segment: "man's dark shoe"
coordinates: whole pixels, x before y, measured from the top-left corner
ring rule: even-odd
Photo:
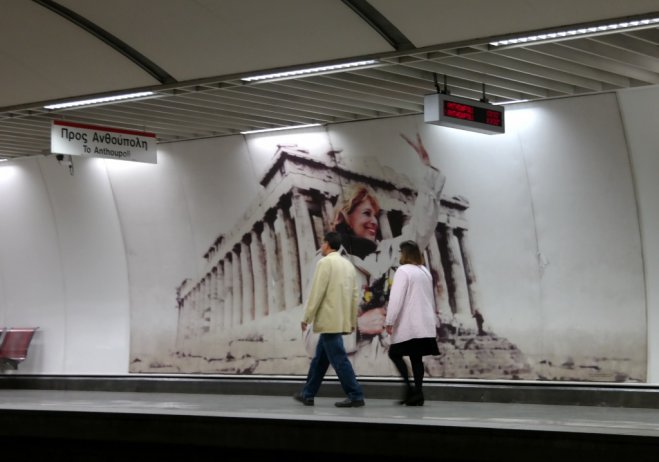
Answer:
[[[348,398],[344,400],[339,402],[335,402],[335,406],[340,408],[359,407],[363,407],[365,404],[364,400],[352,400]]]
[[[304,398],[302,392],[298,392],[293,395],[294,399],[299,402],[306,406],[314,406],[314,399],[312,398]]]

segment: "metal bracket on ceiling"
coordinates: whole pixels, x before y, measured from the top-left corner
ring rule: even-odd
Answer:
[[[32,0],[36,3],[46,8],[70,21],[94,36],[129,59],[161,83],[166,84],[176,83],[178,81],[163,69],[139,52],[115,36],[111,34],[86,18],[71,10],[51,0]]]
[[[341,0],[375,30],[397,51],[401,51],[410,50],[416,48],[414,44],[392,23],[381,13],[365,0]]]

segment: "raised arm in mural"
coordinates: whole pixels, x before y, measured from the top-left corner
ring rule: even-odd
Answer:
[[[384,329],[387,299],[393,273],[398,264],[398,247],[400,242],[411,239],[418,243],[421,248],[425,249],[434,233],[439,215],[440,197],[446,178],[430,163],[430,159],[418,133],[415,142],[404,135],[400,135],[413,149],[424,166],[423,180],[419,186],[413,210],[400,235],[389,239],[378,240],[380,205],[375,193],[367,186],[361,184],[348,192],[343,203],[338,206],[333,226],[335,230],[341,234],[344,253],[349,254],[360,275],[362,292],[358,322],[358,340],[357,348],[367,364],[377,359],[382,337],[386,336]]]

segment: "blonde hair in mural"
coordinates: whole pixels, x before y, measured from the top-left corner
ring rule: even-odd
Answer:
[[[354,211],[356,207],[364,201],[367,200],[371,203],[376,215],[379,215],[381,209],[377,198],[374,191],[369,187],[363,184],[351,186],[349,187],[341,188],[346,190],[343,195],[344,199],[337,207],[334,220],[332,225],[334,229],[339,223],[348,223],[348,216]]]

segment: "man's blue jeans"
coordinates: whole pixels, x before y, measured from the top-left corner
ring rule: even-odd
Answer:
[[[332,365],[338,377],[344,391],[350,400],[363,400],[364,397],[361,385],[357,381],[353,368],[349,360],[343,344],[342,334],[338,333],[321,333],[318,342],[314,357],[311,361],[306,384],[302,393],[304,398],[314,398],[319,389],[330,364]]]

